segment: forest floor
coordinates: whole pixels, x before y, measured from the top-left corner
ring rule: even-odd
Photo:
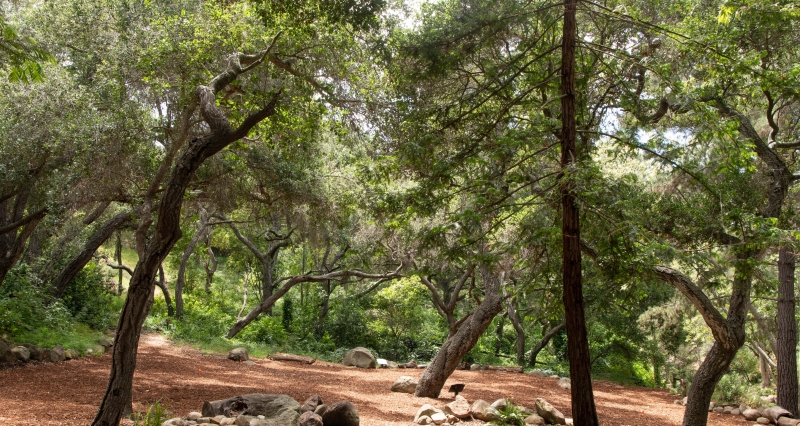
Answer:
[[[192,411],[200,411],[204,401],[218,400],[249,393],[286,393],[302,404],[310,395],[319,394],[325,404],[347,399],[358,407],[362,425],[410,425],[418,408],[427,402],[440,408],[454,398],[446,390],[451,383],[466,383],[465,390],[461,394],[471,403],[479,398],[491,402],[501,398],[512,398],[515,404],[533,407],[535,398],[543,397],[568,417],[571,413],[569,391],[556,386],[556,379],[532,377],[528,375],[490,371],[457,371],[452,375],[439,399],[418,398],[408,394],[390,392],[391,384],[402,375],[419,376],[422,370],[385,369],[366,370],[318,361],[312,365],[256,359],[254,366],[233,362],[220,355],[206,355],[192,348],[174,345],[158,334],[142,335],[133,390],[134,411],[159,401],[177,416],[185,416]],[[110,354],[54,364],[25,365],[0,371],[0,424],[27,425],[89,425],[106,388],[110,363]],[[624,386],[596,380],[593,387],[601,425],[680,425],[684,407],[673,403],[676,397],[663,390]],[[709,425],[750,425],[743,417],[709,413]]]

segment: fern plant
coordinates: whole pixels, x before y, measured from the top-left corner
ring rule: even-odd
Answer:
[[[168,416],[167,408],[158,401],[148,407],[147,411],[144,413],[139,410],[134,415],[134,426],[161,426]]]
[[[518,406],[513,404],[512,400],[506,399],[506,403],[503,407],[499,407],[497,411],[498,411],[500,418],[496,420],[491,421],[492,424],[502,425],[525,426],[525,419],[527,416],[522,412]]]

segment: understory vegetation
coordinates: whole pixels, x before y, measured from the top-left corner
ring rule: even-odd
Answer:
[[[285,351],[337,362],[349,348],[364,346],[383,359],[427,364],[415,396],[438,397],[448,376],[461,364],[515,366],[571,377],[575,424],[597,425],[590,378],[665,389],[688,398],[684,425],[705,425],[710,401],[758,404],[761,396],[777,394],[777,403],[798,416],[796,264],[800,131],[800,12],[793,1],[614,0],[602,3],[587,1],[444,0],[425,2],[374,0],[320,1],[56,0],[3,2],[0,11],[0,137],[0,336],[9,341],[66,346],[83,352],[110,329],[118,342],[134,343],[143,329],[216,352],[244,345],[256,356]],[[117,424],[130,402],[132,370],[114,374],[94,424]],[[136,362],[132,343],[113,353],[111,369]]]

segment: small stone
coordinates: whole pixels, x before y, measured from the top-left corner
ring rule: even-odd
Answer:
[[[201,417],[196,420],[198,424],[210,424],[211,422],[211,418],[207,417]]]
[[[756,419],[756,422],[759,424],[765,424],[763,425],[770,424],[770,423],[769,419],[765,417],[760,417]]]
[[[432,419],[428,416],[420,416],[416,421],[417,424],[423,425],[427,425],[432,423]]]
[[[537,369],[533,369],[535,370],[530,371],[529,375],[530,375],[537,378],[547,378],[548,376],[544,371]]]
[[[253,366],[257,365],[254,361],[248,360],[246,361],[244,361],[241,363],[249,366]]]
[[[557,383],[558,386],[564,389],[569,390],[571,389],[571,380],[568,378],[560,378]]]
[[[536,414],[531,414],[531,415],[525,418],[524,420],[527,426],[528,425],[532,425],[541,426],[545,425],[545,423],[544,419],[540,416]]]
[[[552,375],[548,377],[554,379],[558,379],[561,378],[557,375]]]
[[[722,413],[724,411],[724,407],[719,406],[715,406],[717,407],[714,407],[713,411],[717,413]]]
[[[430,416],[434,424],[435,424],[439,425],[443,423],[447,420],[447,416],[442,412],[438,412],[434,413]]]
[[[219,422],[220,426],[229,426],[234,425],[235,421],[235,419],[226,417]]]
[[[470,405],[466,398],[465,399],[462,395],[458,395],[453,402],[446,404],[443,411],[448,414],[460,419],[465,419],[470,417]]]
[[[73,360],[78,359],[80,358],[80,354],[74,349],[67,349],[66,348],[65,353],[66,360]]]
[[[739,409],[737,408],[731,410],[730,414],[735,415],[740,415],[741,413]]]
[[[203,416],[202,415],[200,412],[191,412],[187,415],[186,419],[192,421],[196,421]]]
[[[323,404],[319,404],[314,411],[314,413],[320,416],[324,415],[324,414],[327,410],[327,405]]]
[[[300,417],[298,421],[298,426],[323,426],[323,421],[322,417],[316,414],[312,411],[305,411]]]

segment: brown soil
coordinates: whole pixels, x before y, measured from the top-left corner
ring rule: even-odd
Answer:
[[[174,346],[159,335],[144,335],[141,341],[134,385],[134,409],[159,401],[177,415],[184,416],[193,411],[199,411],[204,401],[223,399],[246,393],[286,393],[302,404],[310,395],[319,394],[326,404],[346,399],[357,405],[362,425],[410,425],[417,409],[426,402],[440,407],[453,399],[447,391],[437,400],[390,392],[391,384],[402,375],[420,376],[421,370],[364,370],[318,361],[312,365],[256,359],[255,367],[237,363],[218,355],[205,355],[194,349]],[[89,425],[106,388],[111,355],[106,354],[63,363],[30,365],[0,371],[0,424],[27,425]],[[662,390],[622,386],[602,381],[594,381],[594,391],[601,425],[680,425],[684,407],[673,403],[676,397]],[[471,402],[479,398],[490,402],[502,398],[513,398],[514,403],[532,407],[536,397],[543,397],[570,418],[569,393],[557,386],[555,379],[538,379],[528,375],[488,371],[456,371],[447,383],[466,383],[463,395]],[[750,425],[743,417],[709,413],[709,425]]]

